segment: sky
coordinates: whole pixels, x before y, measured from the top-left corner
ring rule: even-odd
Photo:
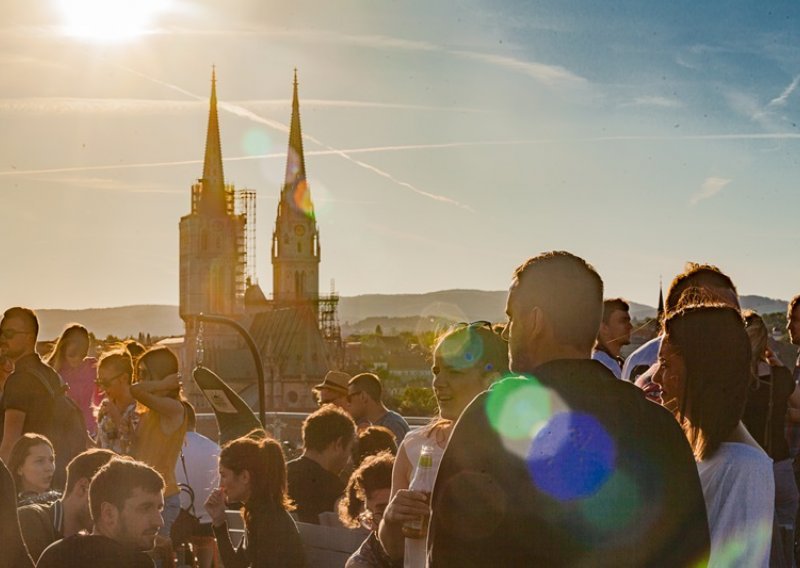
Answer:
[[[414,293],[456,288],[495,290],[507,288],[515,266],[543,250],[569,250],[589,260],[603,276],[607,294],[655,306],[660,277],[666,286],[687,260],[717,264],[734,279],[741,293],[788,299],[800,291],[800,166],[800,2],[582,1],[575,0],[404,2],[231,0],[45,0],[30,3],[2,0],[4,16],[0,31],[0,224],[6,242],[0,249],[0,297],[6,307],[76,308],[178,303],[178,220],[190,210],[190,185],[201,176],[212,64],[216,66],[225,182],[257,191],[256,276],[267,294],[272,290],[269,246],[286,160],[293,70],[297,68],[307,171],[321,237],[320,289],[348,296],[371,293]]]

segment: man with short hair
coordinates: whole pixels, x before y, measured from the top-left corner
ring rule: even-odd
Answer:
[[[732,280],[717,267],[713,265],[687,262],[683,272],[677,275],[673,280],[670,285],[664,307],[667,314],[673,311],[679,306],[682,294],[691,288],[699,288],[715,300],[740,310],[738,292]],[[622,378],[628,381],[633,382],[656,362],[661,343],[661,334],[641,346],[626,359],[622,371]]]
[[[610,369],[616,378],[621,378],[621,373],[624,360],[621,356],[622,347],[629,344],[632,327],[629,311],[629,304],[621,298],[604,299],[603,306],[603,313],[596,341],[592,354],[592,359],[598,361]]]
[[[409,430],[409,426],[405,419],[398,413],[387,408],[382,401],[382,385],[379,377],[371,373],[361,373],[349,380],[348,388],[349,413],[357,424],[365,420],[375,426],[383,426],[393,431],[398,446]]]
[[[30,432],[50,436],[53,398],[41,380],[46,380],[54,392],[61,392],[61,380],[55,371],[43,362],[35,350],[39,328],[37,316],[31,309],[20,307],[14,307],[6,310],[0,323],[0,349],[14,362],[15,370],[7,379],[4,389],[0,414],[2,421],[2,441],[0,445],[0,458],[7,463],[14,443],[24,434]],[[58,479],[54,479],[55,486],[60,486],[63,482],[64,470],[56,472]]]
[[[287,464],[288,490],[290,498],[295,502],[297,518],[303,522],[320,524],[319,514],[328,511],[334,511],[335,502],[344,493],[345,485],[339,477],[340,472],[347,466],[351,458],[356,434],[356,427],[351,417],[342,409],[334,405],[326,405],[305,418],[302,428],[303,455]]]
[[[79,566],[83,568],[154,568],[153,560],[144,552],[153,549],[157,534],[163,523],[161,513],[164,503],[163,495],[164,481],[160,474],[146,464],[132,460],[115,458],[101,468],[91,481],[89,488],[89,500],[94,529],[90,535],[77,534],[54,543],[44,551],[36,567],[41,568],[60,568],[64,566]]]
[[[648,401],[641,390],[616,378],[607,370],[589,359],[602,315],[603,282],[597,272],[581,258],[561,251],[545,253],[529,260],[515,271],[507,303],[510,368],[521,376],[502,380],[474,399],[456,423],[436,476],[427,545],[429,566],[688,566],[708,560],[709,536],[705,505],[694,457],[681,428],[669,411]],[[424,494],[419,507],[393,512],[398,519],[426,511]]]
[[[32,558],[37,559],[46,548],[55,541],[92,529],[92,519],[89,504],[89,488],[91,480],[98,470],[117,455],[113,452],[102,449],[90,449],[73,458],[67,466],[66,473],[66,489],[62,498],[50,504],[35,504],[23,506],[18,509],[19,520],[25,542]]]
[[[323,382],[313,387],[313,391],[317,399],[319,406],[323,406],[327,404],[333,404],[348,411],[349,406],[347,398],[348,392],[348,382],[351,377],[346,373],[332,370],[327,372]]]

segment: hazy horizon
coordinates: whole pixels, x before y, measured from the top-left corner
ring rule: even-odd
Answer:
[[[800,4],[791,2],[671,3],[626,0],[609,4],[462,0],[440,4],[417,1],[383,4],[233,0],[223,5],[207,0],[104,0],[47,0],[35,4],[7,2],[1,32],[0,152],[1,226],[10,238],[0,255],[5,270],[0,289],[5,305],[30,305],[42,310],[178,304],[178,221],[189,212],[191,184],[201,175],[212,64],[216,65],[225,181],[257,191],[257,275],[266,294],[272,292],[269,244],[285,163],[293,68],[297,68],[307,170],[321,236],[320,291],[328,292],[332,278],[340,295],[419,293],[455,289],[505,290],[517,265],[540,251],[565,248],[589,260],[604,278],[607,294],[655,306],[660,277],[665,288],[687,260],[715,263],[732,277],[741,293],[788,299],[800,292],[800,264],[791,261],[800,245],[800,196],[796,190],[800,144]]]

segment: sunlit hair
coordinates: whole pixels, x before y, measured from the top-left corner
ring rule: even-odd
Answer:
[[[133,339],[127,339],[122,342],[122,346],[130,355],[134,362],[144,353],[146,352],[146,348],[142,344],[137,341]]]
[[[57,370],[61,370],[65,363],[66,352],[68,347],[76,344],[80,346],[81,352],[85,358],[90,345],[90,338],[88,330],[82,325],[77,323],[73,323],[67,325],[56,341],[52,350],[45,360],[46,363]]]
[[[462,323],[452,326],[435,339],[432,352],[439,352],[439,357],[450,367],[461,370],[474,369],[479,371],[482,376],[497,380],[509,374],[508,342],[501,335],[504,328],[497,327],[488,322],[479,321],[471,323]],[[438,415],[423,429],[428,437],[443,426],[448,426],[453,422]]]
[[[758,364],[766,360],[766,351],[768,343],[769,333],[768,329],[762,317],[753,310],[746,310],[741,313],[745,323],[745,328],[751,347],[751,370],[755,385],[757,385],[758,371]]]
[[[339,502],[338,509],[339,517],[343,524],[351,529],[360,527],[359,514],[364,510],[367,497],[372,493],[384,489],[391,489],[392,481],[392,473],[395,457],[391,452],[382,452],[375,455],[369,456],[363,461],[351,475],[346,488],[343,499]]]
[[[380,379],[378,376],[372,373],[360,373],[348,381],[348,385],[356,387],[360,391],[365,393],[375,402],[380,403],[382,398],[382,387]]]
[[[737,309],[721,304],[684,305],[667,316],[664,323],[665,341],[675,348],[682,359],[686,370],[686,375],[678,407],[674,411],[685,432],[697,460],[703,460],[713,455],[723,441],[727,439],[739,423],[743,413],[751,374],[750,367],[751,348],[741,315]]]
[[[381,426],[370,426],[359,432],[357,442],[354,447],[354,463],[357,467],[366,457],[387,451],[393,455],[397,454],[397,445],[394,433],[388,428]]]
[[[792,299],[789,303],[787,313],[790,318],[795,309],[797,309],[800,304],[800,294],[799,294],[792,298]]]
[[[89,500],[92,519],[96,525],[101,517],[102,503],[106,502],[112,504],[119,512],[124,509],[125,501],[131,497],[137,488],[147,493],[161,493],[165,486],[162,476],[154,469],[145,463],[125,458],[114,458],[105,465],[99,469],[97,473],[92,479],[89,489]]]
[[[111,459],[115,458],[117,454],[109,450],[96,448],[92,448],[81,453],[74,457],[66,466],[66,475],[65,496],[70,494],[79,480],[84,479],[91,480],[100,468],[107,464]]]
[[[117,349],[103,353],[100,358],[98,364],[98,371],[109,367],[115,375],[126,375],[126,382],[131,385],[133,373],[133,361],[128,351],[121,349]]]
[[[246,436],[231,441],[223,445],[219,457],[220,466],[229,469],[238,475],[245,471],[249,472],[251,494],[242,511],[244,522],[249,525],[252,512],[265,507],[278,507],[288,511],[294,510],[294,506],[288,495],[288,487],[285,457],[280,443],[266,435],[264,431],[255,430]]]
[[[46,445],[54,452],[53,446],[50,440],[46,437],[42,435],[34,433],[25,433],[14,443],[9,457],[8,466],[13,476],[18,491],[22,491],[23,487],[23,481],[19,472],[29,455],[32,448],[41,445]]]
[[[738,292],[731,279],[717,267],[713,265],[687,262],[682,273],[676,275],[670,285],[665,302],[665,311],[669,312],[678,308],[681,296],[686,289],[691,287],[700,288],[709,288],[709,287],[726,289],[731,291],[738,307]]]
[[[602,323],[608,324],[611,316],[615,311],[620,311],[629,312],[630,307],[627,301],[621,298],[613,298],[609,299],[604,299],[603,304]]]
[[[576,348],[588,350],[594,345],[602,315],[603,282],[596,270],[583,259],[565,251],[551,251],[539,255],[528,260],[516,269],[514,276],[515,289],[513,293],[524,308],[538,307],[546,314],[558,341]]]
[[[342,440],[345,444],[356,436],[356,425],[348,413],[337,406],[328,404],[306,417],[302,426],[302,437],[304,449],[323,451],[338,440]]]
[[[33,331],[34,340],[38,337],[39,327],[38,319],[36,313],[31,309],[23,307],[13,307],[6,310],[3,315],[3,319],[21,319],[26,321],[30,329],[28,330],[18,330],[21,331]]]
[[[143,364],[145,365],[150,376],[148,380],[160,380],[172,374],[178,373],[179,369],[179,361],[173,352],[163,345],[146,350],[137,360],[136,381],[142,380],[139,376],[139,366]],[[169,393],[172,398],[181,399],[181,389],[179,388]]]

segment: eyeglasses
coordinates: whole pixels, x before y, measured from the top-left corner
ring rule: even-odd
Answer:
[[[119,374],[104,380],[97,378],[94,382],[96,386],[103,388],[107,387],[118,378],[126,373],[119,373]]]
[[[366,510],[358,515],[358,519],[364,527],[370,530],[376,530],[378,527],[383,516],[383,513],[374,513],[370,510]]]
[[[493,325],[491,322],[484,320],[479,320],[472,322],[458,322],[454,327],[471,327],[469,328],[477,327],[481,327],[491,329],[493,329]]]
[[[10,328],[0,330],[0,336],[4,339],[11,339],[17,335],[22,334],[31,334],[34,332],[30,331],[15,330]]]

